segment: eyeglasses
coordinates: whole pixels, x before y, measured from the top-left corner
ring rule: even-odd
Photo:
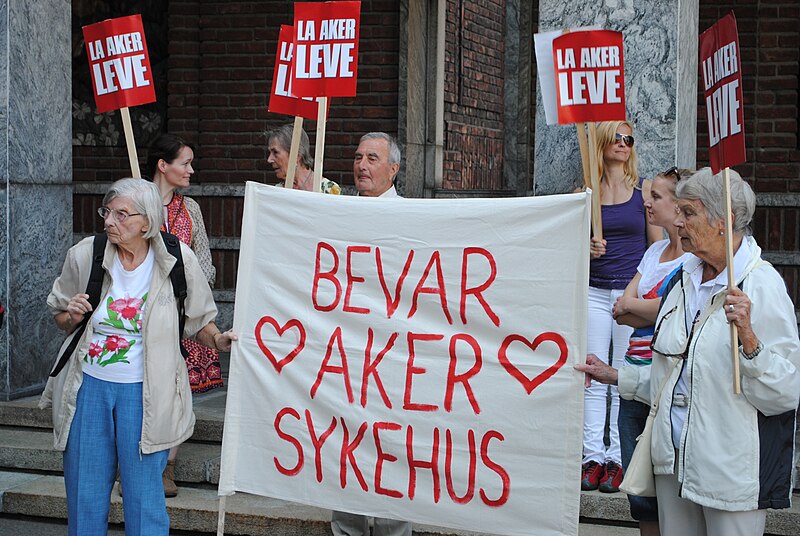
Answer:
[[[618,133],[615,133],[615,142],[617,142],[622,141],[626,146],[631,147],[634,145],[634,137],[630,135],[626,135]]]
[[[114,209],[110,209],[104,206],[97,209],[97,213],[104,221],[110,214],[116,222],[121,223],[125,222],[128,217],[143,215],[140,213],[134,213],[130,214],[124,211]]]
[[[654,330],[650,345],[651,350],[669,358],[675,358],[686,359],[694,334],[694,329],[698,321],[700,314],[698,310],[691,324],[691,328],[686,334],[686,321],[678,322],[683,328],[684,335],[670,338],[660,341],[659,336],[662,325],[667,318],[680,309],[686,312],[686,298],[685,289],[681,279],[681,301],[670,310],[662,316]]]
[[[673,166],[666,171],[660,174],[664,177],[674,176],[676,180],[676,182],[681,180],[681,176],[677,167]]]
[[[678,358],[685,359],[688,354],[688,350],[691,339],[691,334],[685,337],[678,337],[668,341],[663,341],[659,344],[660,339],[659,336],[661,328],[665,320],[678,310],[679,306],[678,304],[662,316],[658,324],[655,328],[650,345],[651,350],[669,358]]]

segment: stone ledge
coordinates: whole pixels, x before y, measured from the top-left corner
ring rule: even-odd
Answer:
[[[286,536],[304,535],[315,536],[329,535],[330,510],[241,493],[226,498],[225,532],[232,535],[262,533]],[[2,493],[2,511],[7,514],[60,519],[66,519],[66,503],[63,478],[56,476],[44,476],[26,475],[22,478],[12,473],[0,473],[0,489]],[[218,498],[214,489],[182,488],[178,497],[166,500],[173,529],[197,532],[215,532],[217,524]],[[595,492],[582,492],[581,497],[581,519],[602,519],[609,524],[630,522],[625,496],[621,494],[608,495]],[[796,506],[792,509],[768,512],[766,534],[774,536],[796,536],[800,520],[800,509]],[[415,534],[466,536],[480,536],[478,533],[415,524]],[[110,523],[122,523],[121,499],[115,491],[112,495],[109,519]]]
[[[63,457],[61,452],[54,450],[52,432],[16,428],[0,427],[0,468],[12,471],[19,470],[41,472],[63,472]],[[176,480],[181,483],[210,484],[216,485],[219,481],[221,446],[217,444],[189,443],[181,445],[176,462],[175,472]]]
[[[192,440],[221,443],[225,406],[226,389],[219,389],[206,394],[195,396],[193,404],[197,420],[195,426],[195,430]],[[37,405],[40,397],[38,395],[6,402],[0,402],[0,426],[15,427],[52,430],[51,409],[39,409]],[[52,433],[49,439],[52,443]]]

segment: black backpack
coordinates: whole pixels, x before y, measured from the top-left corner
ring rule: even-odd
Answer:
[[[90,295],[88,300],[92,307],[92,311],[86,313],[84,317],[75,330],[74,335],[68,346],[59,358],[56,365],[50,373],[50,377],[56,377],[65,366],[80,340],[88,322],[100,302],[104,273],[102,265],[107,239],[107,234],[99,234],[94,237],[92,257],[92,266],[85,294]],[[185,301],[187,294],[187,287],[184,268],[179,239],[174,235],[161,231],[161,235],[168,252],[176,258],[176,262],[169,274],[177,307],[179,340],[182,340],[185,323]],[[184,358],[188,357],[188,352],[181,342],[180,349]]]

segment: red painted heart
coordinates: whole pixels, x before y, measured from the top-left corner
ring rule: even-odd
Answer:
[[[511,335],[505,338],[498,352],[498,360],[508,373],[521,383],[529,395],[533,390],[555,374],[566,362],[568,355],[568,349],[565,339],[559,334],[552,332],[545,332],[537,336],[532,342],[519,335]],[[547,341],[555,343],[559,349],[560,355],[556,362],[532,379],[528,377],[514,365],[510,362],[506,354],[507,349],[512,342],[520,342],[524,344],[534,353],[541,343]]]
[[[296,319],[289,320],[281,327],[273,317],[265,316],[260,319],[255,328],[255,336],[258,346],[271,363],[279,375],[284,366],[291,362],[300,352],[304,348],[306,336],[305,330],[301,322]],[[286,356],[279,360],[275,356],[265,344],[262,338],[261,333],[263,326],[268,323],[275,329],[278,336],[282,337],[285,332],[290,329],[296,328],[299,334],[299,340],[296,346]]]

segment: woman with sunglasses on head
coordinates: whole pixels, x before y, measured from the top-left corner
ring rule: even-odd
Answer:
[[[780,274],[764,260],[749,227],[755,208],[755,194],[735,171],[730,170],[730,184],[734,288],[728,288],[723,177],[706,167],[677,185],[679,211],[675,221],[684,250],[693,254],[669,283],[659,311],[652,341],[652,366],[622,368],[618,373],[592,356],[587,356],[587,364],[574,367],[605,383],[618,383],[622,397],[648,402],[661,392],[650,440],[661,531],[664,536],[750,536],[763,534],[767,508],[777,509],[790,507],[794,461],[795,420],[800,394],[800,348],[795,311]],[[739,368],[740,394],[733,393],[733,352]],[[731,348],[730,323],[738,329],[738,344]]]
[[[690,177],[692,170],[673,168],[656,176],[651,185],[650,196],[645,202],[647,217],[650,224],[664,229],[669,238],[653,243],[646,251],[637,269],[636,274],[626,288],[622,297],[618,298],[613,308],[613,315],[616,322],[634,328],[622,366],[649,366],[651,362],[650,344],[659,304],[667,283],[690,254],[684,252],[674,223],[678,210],[675,189],[678,181]],[[638,437],[643,431],[650,406],[639,401],[620,398],[618,425],[623,470],[627,469]],[[640,534],[644,536],[659,536],[657,501],[651,497],[628,496],[632,517],[639,522]]]
[[[57,326],[71,335],[62,347],[62,353],[75,336],[81,337],[62,370],[49,379],[39,406],[52,406],[55,449],[63,452],[69,535],[106,534],[111,492],[118,466],[125,489],[123,508],[126,535],[167,536],[170,530],[161,477],[171,448],[192,436],[195,421],[186,367],[180,351],[179,320],[170,271],[175,261],[159,231],[164,219],[159,189],[146,180],[129,178],[115,182],[109,189],[98,212],[103,219],[107,240],[102,256],[103,279],[98,307],[93,308],[86,290],[94,264],[93,253],[95,237],[86,238],[69,250],[60,276],[56,280],[47,301]],[[214,322],[217,311],[207,281],[192,250],[180,243],[187,293],[184,304],[184,335],[194,337],[199,343],[221,351],[229,351],[235,336],[232,332],[221,333]]]
[[[590,286],[589,290],[587,349],[617,369],[621,364],[627,349],[632,328],[615,324],[612,313],[613,306],[636,273],[636,269],[649,243],[663,238],[661,230],[647,223],[644,201],[649,195],[650,181],[644,181],[638,176],[637,161],[631,124],[625,121],[598,122],[595,151],[600,168],[600,191],[593,194],[600,196],[602,209],[603,240],[592,238],[590,249]],[[584,404],[584,423],[583,458],[581,486],[584,491],[598,489],[603,492],[616,492],[622,479],[621,455],[617,425],[619,398],[615,387],[611,389],[612,400],[609,429],[610,445],[607,449],[604,443],[608,387],[595,383],[586,389]],[[614,351],[609,359],[610,345]]]
[[[159,190],[164,209],[164,222],[161,229],[176,236],[194,252],[209,285],[213,286],[216,275],[202,213],[198,204],[193,199],[176,191],[189,186],[194,171],[193,167],[194,153],[193,147],[181,138],[171,134],[161,134],[149,147],[146,167],[146,171]],[[199,394],[223,386],[222,372],[218,353],[214,348],[210,348],[189,339],[181,342],[188,354],[185,358],[192,394]],[[174,497],[179,492],[174,479],[174,467],[178,448],[174,447],[171,451],[163,477],[164,492],[167,497]]]

